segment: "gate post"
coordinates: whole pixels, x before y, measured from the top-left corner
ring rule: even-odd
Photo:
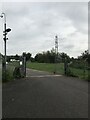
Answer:
[[[24,56],[22,56],[22,66],[23,72],[23,76],[26,77],[26,57]]]
[[[64,66],[64,74],[67,75],[67,72],[68,66],[66,58],[65,57]]]
[[[24,75],[26,78],[26,57],[24,55],[23,60],[24,71]]]
[[[21,58],[22,61],[21,70],[22,77],[26,77],[26,58],[27,57],[23,56]]]

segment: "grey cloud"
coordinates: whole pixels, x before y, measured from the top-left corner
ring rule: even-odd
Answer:
[[[88,4],[84,3],[86,4],[79,3],[78,2],[76,7],[76,5],[74,6],[73,4],[72,8],[68,9],[68,11],[66,15],[68,16],[66,17],[69,17],[72,21],[73,25],[77,28],[77,30],[85,34],[86,33],[87,35],[88,29]]]
[[[87,4],[81,3],[52,3],[54,2],[48,3],[31,3],[28,2],[24,3],[4,3],[3,7],[3,11],[6,13],[7,17],[7,26],[12,28],[12,32],[8,35],[9,39],[8,46],[8,54],[12,54],[16,53],[21,54],[23,50],[24,51],[31,51],[34,55],[38,51],[49,49],[53,47],[54,47],[54,37],[57,33],[61,38],[61,34],[63,34],[62,36],[67,39],[65,39],[60,41],[60,50],[64,51],[65,50],[70,53],[70,49],[75,49],[75,44],[73,43],[73,39],[79,39],[77,35],[77,33],[83,33],[83,35],[87,35]],[[81,41],[82,41],[81,37],[80,40]],[[20,45],[20,49],[19,47]]]

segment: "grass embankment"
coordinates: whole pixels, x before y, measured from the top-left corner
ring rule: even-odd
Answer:
[[[27,68],[39,70],[44,71],[52,72],[53,73],[56,69],[56,73],[60,74],[64,74],[64,63],[59,63],[55,65],[56,64],[44,63],[39,63],[29,62],[28,60],[27,64]],[[88,70],[85,71],[85,74],[83,69],[71,68],[70,69],[72,75],[70,76],[75,76],[83,79],[87,79],[88,77]]]

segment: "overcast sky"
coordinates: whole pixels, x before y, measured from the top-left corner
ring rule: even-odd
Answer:
[[[24,52],[28,52],[32,53],[33,57],[36,53],[40,52],[50,50],[55,47],[55,35],[58,35],[59,39],[58,38],[59,46],[59,52],[64,52],[71,56],[76,57],[80,55],[83,52],[88,49],[88,3],[82,2],[81,3],[73,2],[72,3],[68,2],[60,3],[62,2],[47,2],[43,3],[39,2],[35,3],[27,2],[21,2],[13,3],[9,2],[7,3],[5,2],[1,8],[1,12],[5,12],[6,13],[7,23],[7,29],[9,26],[12,30],[8,35],[9,40],[7,42],[7,53],[8,55],[17,54],[21,55],[23,51]],[[0,45],[0,50],[3,54],[4,48],[4,44],[2,39],[3,19],[0,19]]]

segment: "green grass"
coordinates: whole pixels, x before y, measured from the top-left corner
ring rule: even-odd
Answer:
[[[57,72],[63,74],[63,68],[64,70],[63,65],[63,63],[55,65],[56,64],[44,63],[35,63],[27,62],[27,68],[29,68],[43,71],[52,72],[52,74],[55,70],[55,66],[57,71]],[[60,68],[60,69],[59,70],[59,68]]]
[[[16,66],[19,66],[19,62],[11,62],[7,64],[6,75],[6,80],[4,80],[4,72],[2,70],[3,74],[2,81],[5,82],[6,82],[10,81],[14,79],[13,72]]]
[[[13,78],[14,80],[13,73],[15,66],[11,65],[12,66],[8,65],[7,68],[7,81],[11,81]]]
[[[83,69],[71,68],[70,69],[73,74],[74,75],[82,79],[87,79],[88,77],[88,70],[85,70],[85,73]]]
[[[19,62],[10,62],[9,61],[8,66],[15,66],[13,67],[19,66]]]
[[[59,63],[55,65],[56,64],[46,63],[39,63],[29,62],[28,60],[27,64],[27,68],[29,68],[43,71],[52,72],[52,74],[55,70],[56,68],[56,73],[60,74],[64,74],[64,63]],[[88,70],[85,71],[85,75],[84,72],[84,70],[83,69],[71,68],[70,66],[70,70],[73,77],[74,76],[78,77],[82,79],[87,79],[88,77]]]

